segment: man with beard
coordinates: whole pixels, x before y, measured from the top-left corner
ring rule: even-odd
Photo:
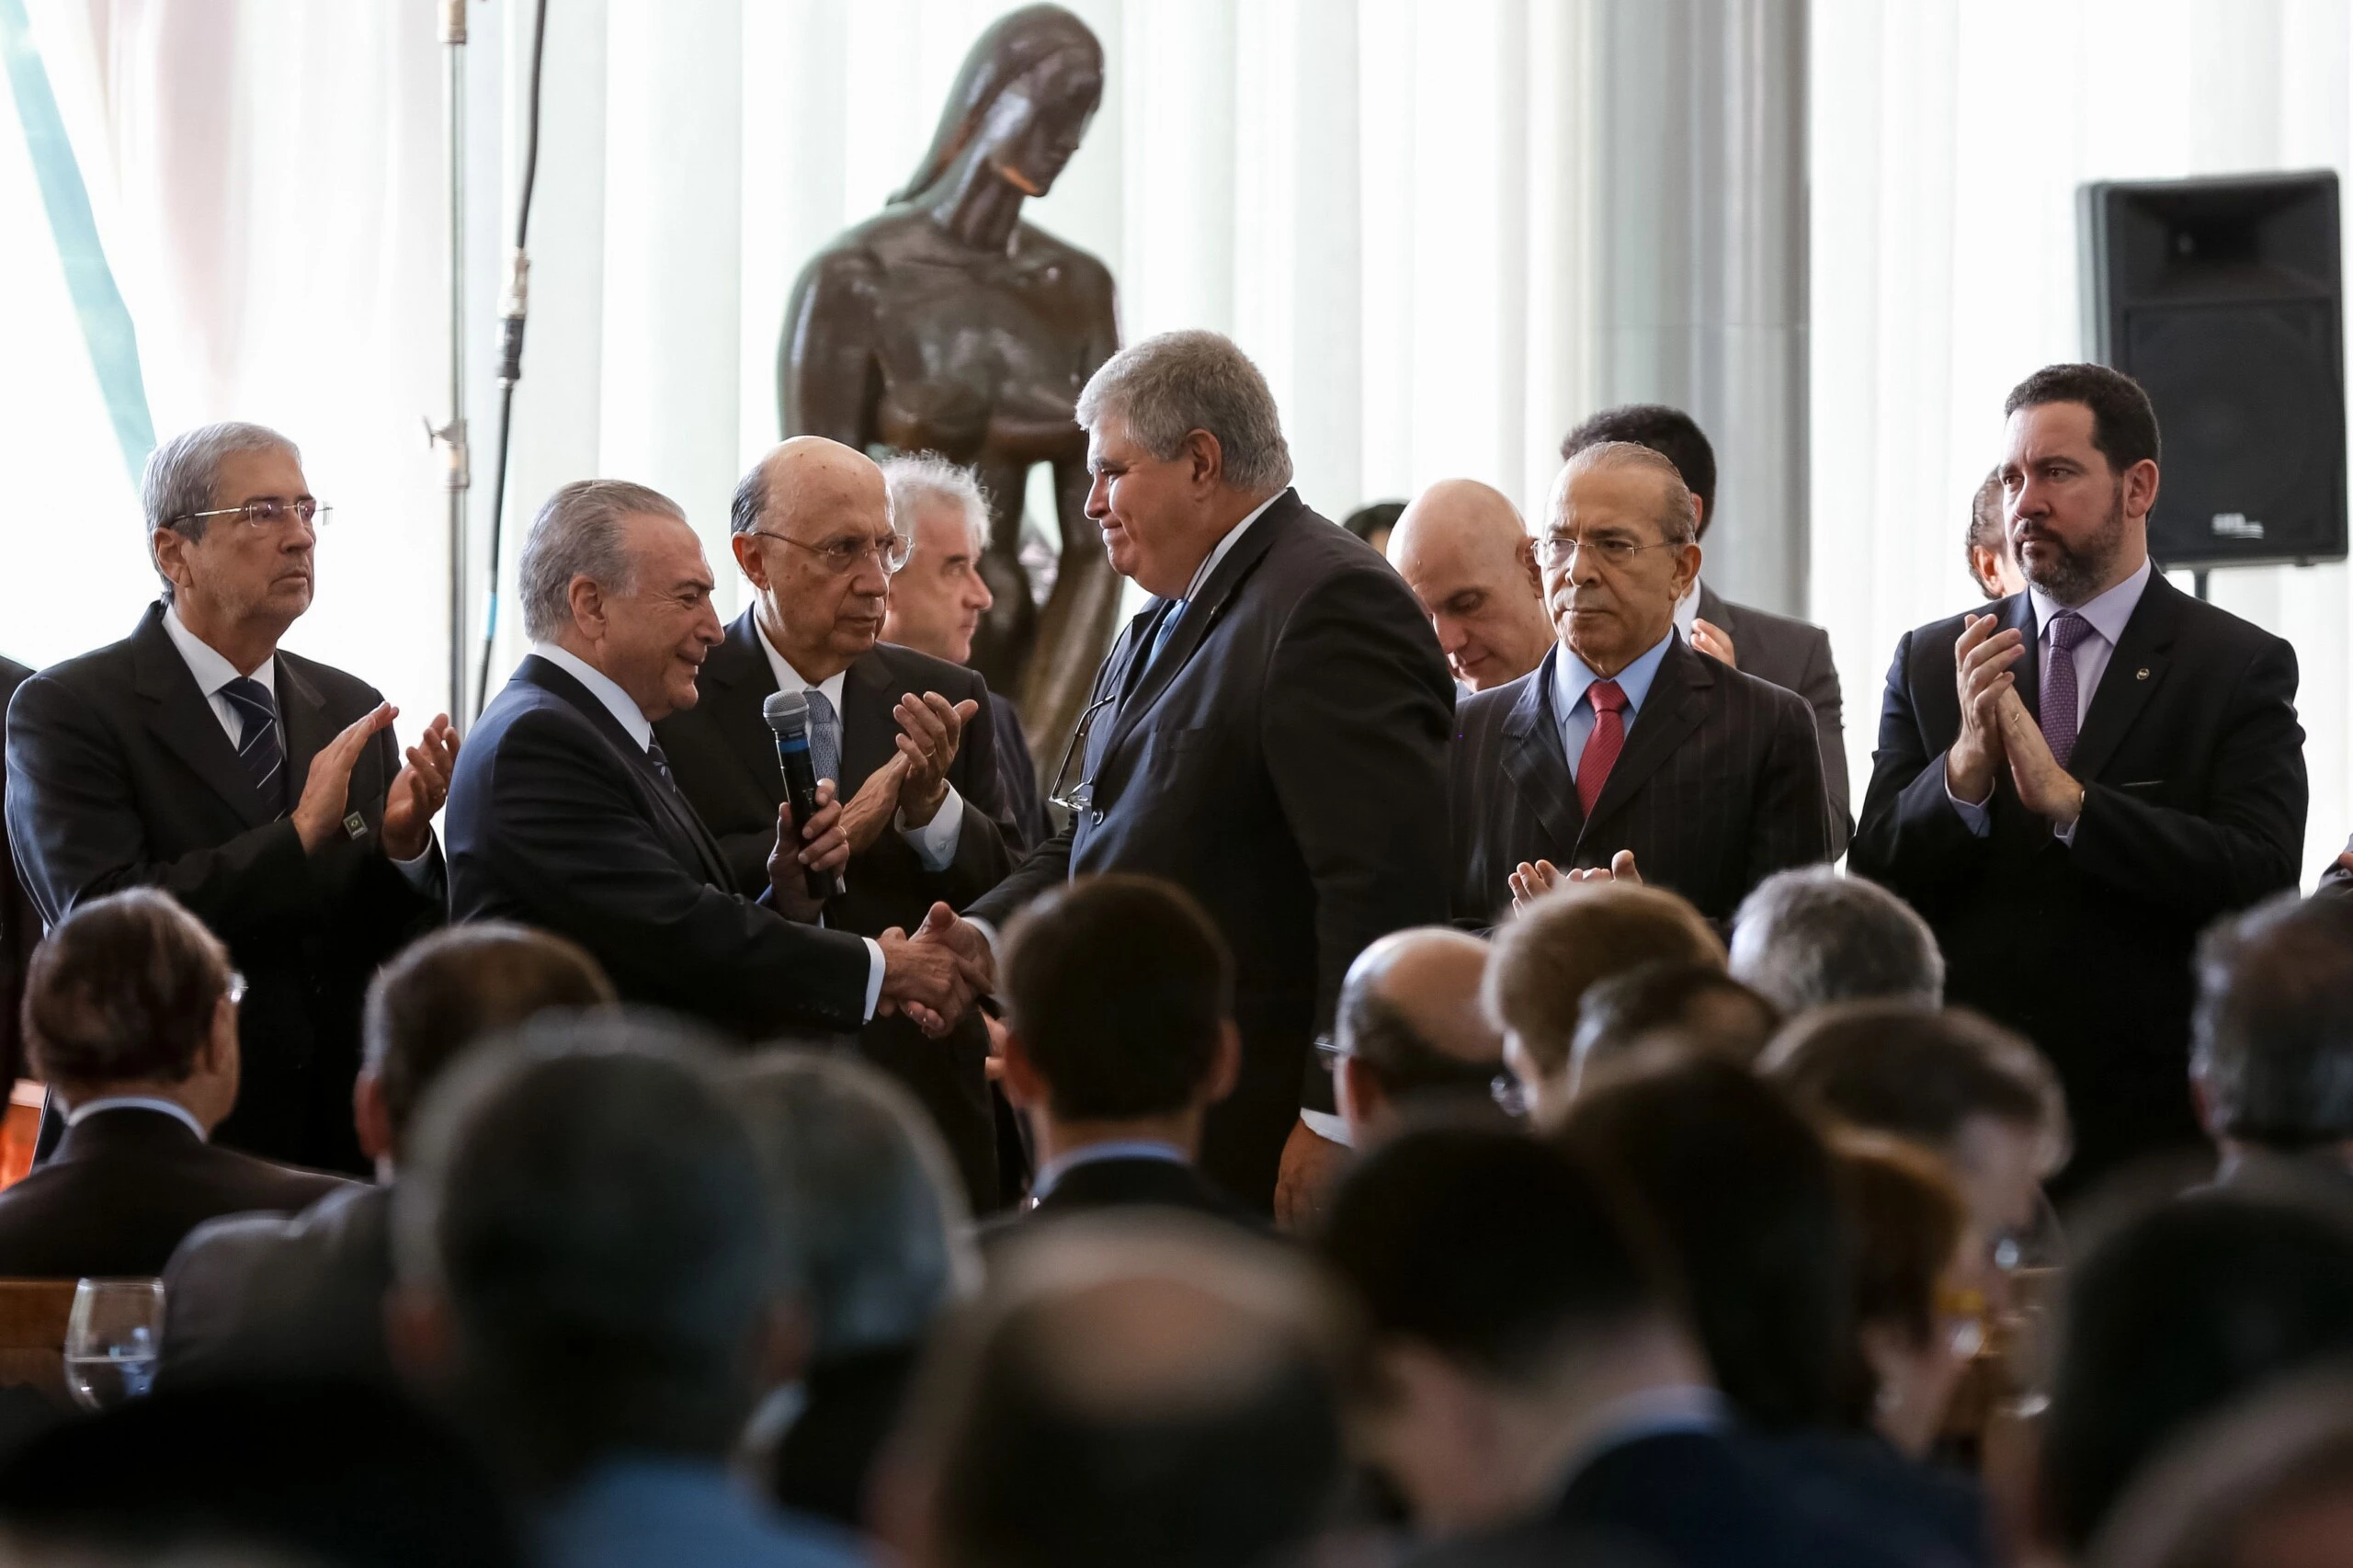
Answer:
[[[1904,895],[1933,926],[1948,963],[1947,996],[2026,1032],[2059,1067],[2077,1131],[2074,1184],[2153,1148],[2198,1137],[2186,1082],[2194,939],[2215,918],[2296,883],[2307,800],[2292,648],[2256,627],[2178,592],[2151,567],[2145,525],[2158,491],[2159,435],[2154,410],[2138,383],[2103,366],[2061,365],[2039,370],[2011,392],[2002,477],[2009,542],[2028,581],[2028,591],[1906,634],[1888,676],[1876,762],[1849,865]]]

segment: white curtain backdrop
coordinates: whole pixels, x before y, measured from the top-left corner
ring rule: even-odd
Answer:
[[[2339,0],[1813,0],[1811,135],[1813,317],[1811,608],[1830,630],[1847,699],[1849,747],[1858,779],[1866,777],[1886,666],[1902,631],[1975,602],[1961,544],[1970,495],[1998,456],[2005,392],[2040,364],[2083,358],[2074,192],[2083,181],[2327,167],[2345,176],[2353,142],[2353,19]],[[2336,565],[2214,572],[2212,599],[2294,642],[2313,792],[2304,868],[2307,882],[2353,830],[2347,623],[2353,617],[2353,575]]]

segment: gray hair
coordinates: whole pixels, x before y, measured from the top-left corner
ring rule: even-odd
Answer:
[[[1290,483],[1292,466],[1275,400],[1257,367],[1230,340],[1215,333],[1196,330],[1162,334],[1120,349],[1093,373],[1076,402],[1075,420],[1091,432],[1108,415],[1122,417],[1131,437],[1157,460],[1174,459],[1192,431],[1204,431],[1217,439],[1222,454],[1223,483],[1231,488],[1253,494],[1278,491]]]
[[[622,522],[629,515],[648,514],[686,520],[680,506],[652,488],[622,481],[594,480],[570,483],[554,492],[536,515],[523,543],[518,570],[520,598],[526,633],[534,642],[551,642],[571,620],[570,586],[581,575],[615,593],[629,593],[635,586],[635,562],[623,540]]]
[[[1692,495],[1674,460],[1654,449],[1629,441],[1605,441],[1582,449],[1567,460],[1554,483],[1547,507],[1554,521],[1565,503],[1572,480],[1587,472],[1631,468],[1652,473],[1662,481],[1663,506],[1654,518],[1665,542],[1681,545],[1698,542],[1698,519]]]
[[[1945,966],[1933,932],[1923,919],[1899,897],[1868,880],[1817,867],[1779,872],[1766,879],[1742,902],[1733,917],[1728,960],[1730,973],[1768,998],[1789,1017],[1833,1002],[1874,999],[1913,1002],[1930,1007],[1941,1006]]]
[[[2290,892],[2216,925],[2201,938],[2197,956],[2198,995],[2193,1015],[2191,1071],[2203,1091],[2209,1120],[2217,1133],[2238,1141],[2288,1150],[2353,1139],[2353,899],[2331,895],[2306,900]]]
[[[736,1071],[731,1096],[747,1119],[765,1159],[772,1224],[813,1314],[818,1358],[920,1341],[941,1309],[976,1290],[981,1271],[960,1181],[930,1119],[897,1084],[856,1061],[814,1051],[769,1051]]]
[[[911,540],[917,507],[928,501],[945,502],[962,508],[971,535],[972,551],[977,557],[986,547],[990,528],[989,501],[973,470],[954,463],[936,453],[925,452],[890,457],[881,464],[889,494],[893,528]]]
[[[145,465],[142,483],[142,502],[152,562],[154,532],[167,526],[190,541],[201,540],[210,520],[192,516],[214,507],[219,469],[225,457],[250,452],[283,451],[300,462],[300,449],[286,436],[261,425],[240,422],[222,422],[198,426],[172,437],[153,449]],[[165,596],[169,598],[172,585],[165,578]]]

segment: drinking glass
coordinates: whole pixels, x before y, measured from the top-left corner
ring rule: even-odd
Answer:
[[[104,1411],[149,1393],[153,1383],[161,1345],[165,1301],[163,1281],[154,1278],[85,1278],[77,1283],[63,1350],[67,1384],[77,1403],[89,1411]]]

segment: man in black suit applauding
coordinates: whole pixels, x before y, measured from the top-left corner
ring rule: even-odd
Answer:
[[[1200,1165],[1231,1194],[1262,1210],[1273,1202],[1279,1167],[1328,1165],[1330,1150],[1298,1120],[1312,1039],[1330,1023],[1347,965],[1377,936],[1443,918],[1446,897],[1444,755],[1453,687],[1432,634],[1403,582],[1371,549],[1309,509],[1289,487],[1290,461],[1271,393],[1255,366],[1226,338],[1192,331],[1157,336],[1126,347],[1097,371],[1077,402],[1094,481],[1087,504],[1116,569],[1154,594],[1104,661],[1067,766],[1051,783],[1074,819],[971,912],[1000,924],[1029,900],[1074,875],[1131,869],[1182,885],[1206,910],[1233,950],[1243,1060],[1236,1091],[1207,1117]],[[1316,1070],[1324,1103],[1329,1108],[1329,1075]]]
[[[879,641],[896,569],[907,562],[909,536],[889,504],[883,473],[867,455],[822,437],[799,437],[776,447],[744,478],[733,499],[731,546],[756,597],[701,665],[698,700],[654,725],[680,791],[717,838],[737,892],[755,897],[768,886],[767,861],[785,793],[773,733],[763,717],[764,700],[780,689],[806,694],[815,771],[836,785],[850,849],[843,892],[824,903],[828,926],[867,937],[919,926],[935,902],[959,906],[980,896],[1010,871],[987,687],[972,670]],[[904,1017],[876,1017],[860,1033],[861,1052],[902,1080],[932,1114],[956,1157],[976,1212],[996,1208],[997,1158],[983,1021],[971,1014],[941,1041],[928,1039]]]
[[[478,721],[452,782],[449,824],[452,914],[457,919],[507,918],[571,937],[603,965],[621,996],[702,1018],[748,1040],[791,1028],[853,1030],[887,1007],[942,1030],[970,1005],[972,983],[942,932],[948,911],[912,938],[894,928],[871,938],[818,927],[803,869],[835,870],[848,859],[849,843],[829,788],[813,822],[799,825],[779,806],[768,904],[741,896],[724,850],[677,789],[654,723],[697,702],[699,667],[725,637],[711,601],[713,580],[696,535],[675,503],[642,485],[592,480],[561,487],[541,508],[526,538],[517,575],[532,651]]]
[[[2075,1121],[2077,1179],[2150,1148],[2199,1135],[2185,1086],[2195,937],[2213,919],[2296,883],[2307,801],[2294,651],[2281,639],[2174,589],[2150,564],[2145,522],[2159,488],[2159,434],[2153,407],[2138,384],[2104,366],[2062,365],[2040,369],[2011,392],[2002,475],[2010,542],[2029,584],[2027,592],[1905,634],[1890,669],[1872,778],[1851,855],[1852,869],[1901,892],[1931,924],[1947,961],[1947,996],[2020,1029],[2058,1066]]]
[[[1813,713],[1802,697],[1695,652],[1676,631],[1675,615],[1701,562],[1690,495],[1672,461],[1645,446],[1609,441],[1580,450],[1556,479],[1536,549],[1559,643],[1531,674],[1463,701],[1451,763],[1457,918],[1489,924],[1508,903],[1559,881],[1631,876],[1672,889],[1721,925],[1754,886],[1776,870],[1830,859],[1829,821]]]
[[[328,515],[311,494],[294,445],[258,425],[203,426],[167,441],[150,457],[142,491],[150,550],[165,589],[131,638],[42,671],[19,687],[7,719],[7,833],[28,889],[52,926],[84,899],[142,884],[162,886],[223,939],[250,986],[240,1015],[244,1083],[237,1108],[218,1131],[223,1145],[313,1165],[364,1171],[349,1118],[363,992],[375,968],[413,937],[441,923],[446,881],[429,823],[445,797],[458,743],[446,716],[437,718],[404,760],[389,727],[396,712],[363,680],[279,649],[278,642],[313,600],[317,529]]]

